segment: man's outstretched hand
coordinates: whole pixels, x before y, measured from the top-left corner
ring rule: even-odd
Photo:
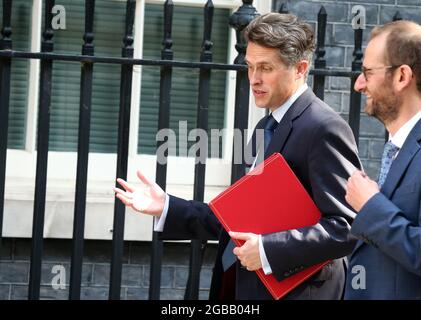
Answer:
[[[125,205],[130,207],[139,212],[155,216],[160,216],[162,213],[164,207],[166,195],[164,191],[153,181],[151,181],[147,178],[138,170],[137,175],[141,181],[142,181],[146,188],[138,188],[126,182],[125,180],[118,178],[117,181],[125,190],[115,187],[114,190],[117,198],[121,200]]]

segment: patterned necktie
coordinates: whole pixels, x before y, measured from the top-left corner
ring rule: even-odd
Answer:
[[[385,145],[382,157],[381,167],[378,182],[380,189],[383,185],[386,179],[387,175],[389,171],[395,155],[399,149],[399,148],[392,143],[392,142],[388,141]]]

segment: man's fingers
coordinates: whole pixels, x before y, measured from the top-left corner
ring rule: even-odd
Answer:
[[[144,175],[143,174],[139,169],[137,172],[137,175],[139,178],[145,185],[152,186],[154,183],[151,181]]]
[[[132,201],[132,196],[130,196],[125,192],[121,190],[115,190],[116,196],[117,198],[117,195],[119,199],[130,200]]]
[[[248,239],[249,241],[250,235],[249,233],[236,232],[230,231],[229,233],[230,237],[235,239],[247,241]]]
[[[367,176],[364,172],[360,171],[358,171],[358,179],[362,179],[360,180],[365,179],[367,178]]]
[[[367,176],[364,172],[360,171],[356,171],[348,180],[348,184],[347,187],[361,188],[361,186],[367,185],[367,182],[371,182],[372,181],[369,176]]]
[[[239,249],[240,251],[240,248],[239,247],[235,247],[233,250],[234,255],[238,256],[240,253]]]
[[[118,178],[117,181],[123,188],[127,191],[133,192],[135,189],[136,188],[132,186],[132,185],[128,183],[124,180],[120,178]]]
[[[358,178],[362,176],[361,175],[360,171],[356,170],[358,171],[356,171],[349,177],[348,181],[354,181]]]
[[[351,200],[351,199],[348,193],[346,193],[345,198],[345,199],[348,204],[350,204]]]
[[[361,173],[361,171],[355,171],[349,178],[347,182],[348,186],[349,187],[354,184],[357,183],[362,180],[365,179]]]
[[[123,196],[128,199],[132,199],[133,198],[133,194],[132,192],[128,192],[118,188],[113,188],[115,193],[118,194],[122,195]]]
[[[117,193],[119,194],[123,194],[127,191],[125,191],[119,188],[115,187],[114,186],[113,190],[117,195]]]
[[[132,206],[132,199],[130,199],[119,193],[116,193],[116,197],[120,200],[127,206]]]

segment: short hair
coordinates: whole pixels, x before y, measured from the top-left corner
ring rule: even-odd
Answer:
[[[382,26],[374,28],[370,36],[370,40],[381,35],[386,34],[386,50],[384,54],[385,63],[395,66],[406,65],[410,66],[416,78],[416,85],[419,92],[421,92],[421,26],[414,22],[405,20],[401,20],[388,23]]]
[[[265,47],[278,49],[281,60],[288,66],[292,66],[302,60],[306,60],[311,63],[312,57],[315,47],[314,33],[310,25],[300,20],[295,15],[289,14],[269,13],[258,17],[251,21],[244,31],[244,38],[247,42],[251,42]]]

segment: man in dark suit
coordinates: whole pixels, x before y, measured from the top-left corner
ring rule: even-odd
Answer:
[[[154,183],[138,171],[138,177],[149,187],[149,196],[139,195],[137,188],[120,179],[118,181],[126,190],[115,189],[117,198],[138,211],[160,217],[155,229],[162,231],[165,238],[174,239],[180,238],[205,239],[219,236],[219,247],[212,280],[210,299],[271,299],[271,296],[254,271],[262,267],[266,275],[271,273],[280,281],[307,267],[332,259],[326,267],[287,295],[286,299],[338,299],[342,296],[345,280],[345,268],[343,258],[351,252],[355,242],[348,237],[351,223],[355,215],[344,201],[346,181],[355,168],[360,168],[357,149],[352,132],[346,122],[312,92],[307,86],[306,82],[314,48],[314,37],[310,26],[300,21],[293,15],[272,13],[256,18],[246,29],[244,35],[248,43],[246,57],[251,88],[258,107],[268,109],[272,112],[257,124],[254,137],[259,129],[264,131],[265,143],[260,143],[255,151],[257,158],[266,158],[275,152],[280,152],[289,164],[322,213],[322,218],[319,223],[311,227],[260,235],[249,233],[232,233],[231,237],[246,239],[244,246],[232,250],[230,238],[206,204],[194,201],[190,201],[167,195]],[[262,201],[277,201],[277,199],[262,199]],[[232,267],[228,261],[236,262]]]
[[[389,133],[389,140],[385,145],[379,178],[377,183],[360,171],[355,172],[348,181],[346,200],[358,213],[350,231],[360,239],[351,256],[347,280],[345,299],[421,299],[421,134],[421,25],[407,21],[397,21],[374,29],[366,49],[363,70],[363,74],[359,76],[355,84],[355,90],[362,92],[367,96],[366,112],[382,121]]]

